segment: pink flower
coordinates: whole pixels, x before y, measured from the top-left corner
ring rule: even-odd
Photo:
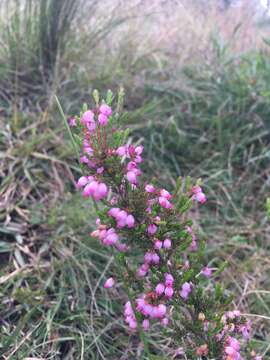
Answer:
[[[74,127],[78,124],[76,124],[76,119],[74,118],[70,118],[69,121],[69,125],[70,127]]]
[[[241,350],[240,349],[240,344],[238,340],[232,337],[229,337],[228,342],[230,347],[234,348],[237,351]]]
[[[147,274],[149,267],[148,267],[147,271],[146,268],[142,265],[137,271],[137,276],[141,278],[143,277]]]
[[[172,298],[174,291],[172,287],[166,287],[164,292],[165,294],[168,298]]]
[[[146,264],[150,264],[152,263],[154,264],[158,264],[160,260],[159,256],[154,252],[146,252],[144,256],[144,260]]]
[[[98,120],[99,124],[102,126],[106,126],[108,123],[108,117],[105,115],[101,113],[100,115],[99,113]]]
[[[104,288],[110,288],[114,286],[115,282],[115,280],[111,277],[107,279],[104,284]]]
[[[97,181],[92,181],[91,183],[86,185],[83,191],[83,195],[84,197],[93,196],[97,189],[99,184],[98,183]]]
[[[159,304],[157,308],[157,317],[160,318],[164,317],[166,313],[167,310],[165,305],[163,304]]]
[[[225,352],[228,356],[229,354],[229,359],[232,360],[240,360],[239,355],[239,354],[235,349],[230,346],[226,346],[225,348]]]
[[[133,228],[135,224],[135,220],[133,216],[134,215],[129,214],[131,215],[128,215],[126,219],[126,223],[128,227],[129,228]]]
[[[92,122],[89,122],[86,124],[87,128],[91,134],[92,133],[94,132],[96,127],[96,123],[94,121],[90,121]]]
[[[128,250],[128,246],[126,244],[117,242],[115,244],[116,249],[120,252],[126,252]]]
[[[94,113],[90,110],[89,110],[85,112],[84,113],[81,118],[81,120],[80,120],[82,124],[86,125],[91,122],[94,122]]]
[[[87,140],[84,140],[83,143],[83,150],[89,157],[93,157],[93,152],[94,152],[89,143]]]
[[[235,317],[234,311],[229,311],[225,313],[225,316],[229,319],[235,319],[236,315]]]
[[[143,161],[141,156],[139,155],[137,155],[134,160],[136,163],[141,163]]]
[[[152,235],[156,233],[157,231],[157,226],[154,224],[150,224],[147,229],[148,233],[148,234]]]
[[[155,253],[153,253],[152,258],[152,262],[155,264],[159,264],[160,259],[158,255]]]
[[[107,230],[96,230],[99,231],[99,239],[103,242],[107,234]]]
[[[161,325],[165,327],[168,326],[169,321],[168,318],[164,317],[166,318],[161,319]]]
[[[194,240],[193,239],[189,248],[191,251],[196,251],[198,249],[197,242]]]
[[[135,330],[137,327],[137,323],[135,319],[132,319],[129,321],[129,325],[130,329]]]
[[[152,318],[154,317],[155,307],[152,305],[144,302],[143,305],[142,311],[141,312],[146,316],[150,316],[148,317]]]
[[[90,236],[95,237],[100,237],[100,230],[95,230],[91,232]]]
[[[160,196],[166,198],[168,200],[169,200],[173,197],[172,196],[167,190],[163,189],[160,191]]]
[[[193,186],[191,190],[192,193],[195,194],[201,193],[202,191],[201,187],[196,185],[197,186]]]
[[[127,170],[132,171],[133,169],[136,174],[137,166],[136,162],[132,161],[130,161],[127,165]]]
[[[160,283],[156,286],[155,291],[156,292],[158,296],[162,295],[165,289],[165,288],[164,284]]]
[[[197,201],[202,204],[203,204],[205,203],[207,199],[204,193],[200,192],[202,193],[195,194],[193,197],[193,199]]]
[[[176,350],[174,355],[176,356],[180,355],[184,355],[185,353],[184,349],[181,347]]]
[[[117,155],[122,157],[122,156],[126,155],[126,146],[120,146],[116,151],[116,153]]]
[[[240,326],[240,330],[244,339],[247,340],[249,340],[251,333],[250,335],[251,331],[251,326],[250,322],[247,322],[247,324],[243,325]]]
[[[154,244],[154,248],[157,250],[160,250],[161,249],[163,244],[162,241],[158,240],[156,240]]]
[[[116,207],[112,208],[108,211],[108,215],[114,217],[118,216],[117,215],[120,211],[120,209],[118,208],[114,208]]]
[[[153,185],[149,184],[148,183],[145,187],[145,191],[149,193],[151,193],[155,192],[155,187]]]
[[[97,170],[98,175],[99,174],[102,174],[104,171],[104,167],[99,167]]]
[[[136,184],[137,182],[137,177],[135,172],[133,171],[128,171],[126,175],[127,176],[127,180],[132,184]]]
[[[130,302],[129,301],[125,304],[124,309],[125,309],[124,314],[127,316],[133,315],[133,310]]]
[[[106,234],[103,240],[103,243],[110,246],[115,245],[118,240],[119,240],[119,236],[118,235],[113,228],[110,228],[106,233]]]
[[[77,182],[77,188],[81,188],[85,186],[89,181],[87,177],[85,176],[83,176],[79,178]]]
[[[111,107],[106,104],[102,104],[99,109],[100,113],[108,117],[109,116],[112,114],[112,110]]]
[[[126,211],[122,210],[121,210],[115,215],[117,216],[115,216],[118,222],[122,222],[126,223],[127,216],[128,216]]]
[[[136,155],[135,150],[135,146],[131,144],[128,148],[128,153],[129,157],[134,157],[135,153]]]
[[[144,310],[146,304],[144,298],[139,298],[137,299],[136,300],[136,309],[141,312]]]
[[[197,244],[196,240],[197,240],[196,236],[193,232],[192,228],[188,226],[187,228],[187,232],[191,235],[192,239],[191,245],[190,245],[189,249],[192,251],[196,251],[197,249]]]
[[[209,351],[208,346],[207,344],[202,344],[204,345],[199,346],[196,351],[196,354],[200,356],[205,356],[203,357],[207,356]]]
[[[187,300],[190,292],[191,292],[191,285],[187,282],[185,282],[182,286],[182,290],[180,292],[180,296],[185,300]]]
[[[144,148],[143,145],[140,145],[135,148],[135,152],[137,155],[141,155],[143,151]]]
[[[174,279],[172,275],[167,273],[165,273],[165,283],[167,287],[171,287],[173,285],[174,281]]]
[[[209,328],[209,322],[208,321],[204,321],[203,326],[204,331],[207,332]]]
[[[172,204],[164,197],[159,197],[159,203],[163,208],[168,209],[172,208]]]
[[[193,194],[192,199],[192,200],[197,201],[202,204],[206,202],[207,199],[200,186],[194,186],[191,190]]]
[[[89,162],[89,160],[87,156],[80,156],[80,163],[88,164]]]
[[[99,199],[103,198],[107,196],[108,190],[107,185],[104,183],[100,183],[97,190],[98,193],[96,197]]]
[[[212,269],[206,266],[206,267],[203,268],[201,272],[205,277],[210,278],[212,274]]]
[[[233,313],[235,317],[237,317],[241,316],[241,312],[238,310],[234,310]]]
[[[163,247],[166,249],[170,249],[172,245],[171,240],[167,238],[168,239],[165,239],[163,243]]]
[[[150,252],[146,252],[148,253],[145,253],[144,257],[144,261],[148,264],[150,264],[152,261],[152,253]]]
[[[93,194],[94,199],[98,201],[107,196],[108,190],[107,185],[104,183],[99,183],[97,187]]]
[[[142,323],[142,326],[145,331],[149,330],[150,326],[150,323],[148,319],[144,319]]]
[[[93,155],[93,149],[89,146],[84,146],[84,148],[83,149],[86,154],[88,154],[89,157],[92,157]]]

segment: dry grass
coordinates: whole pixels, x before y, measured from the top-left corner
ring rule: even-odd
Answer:
[[[116,1],[107,1],[108,10],[105,15],[106,20],[116,21],[117,13],[121,14],[120,19],[128,19],[115,29],[101,42],[96,41],[97,47],[97,52],[101,52],[102,69],[107,68],[102,64],[107,63],[116,58],[121,62],[121,57],[126,56],[131,70],[140,59],[149,57],[156,61],[157,67],[171,62],[175,65],[181,66],[192,63],[211,62],[214,55],[212,38],[216,37],[220,38],[225,46],[229,45],[231,50],[237,54],[253,50],[265,48],[263,38],[269,36],[269,27],[257,27],[260,18],[255,15],[254,8],[249,1],[244,1],[241,7],[230,9],[224,13],[216,5],[216,1],[209,1],[206,5],[199,1],[192,2],[183,0],[165,2],[157,0],[149,2],[140,1],[120,2],[115,6]],[[93,43],[93,29],[100,27],[100,20],[104,16],[103,6],[96,9],[96,15],[91,22],[81,22],[78,33],[80,37],[84,35],[84,40]],[[85,52],[85,60],[92,64],[91,57],[91,52]]]

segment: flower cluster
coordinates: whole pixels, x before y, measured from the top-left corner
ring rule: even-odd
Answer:
[[[202,190],[200,186],[195,186],[192,188],[192,192],[193,194],[192,199],[199,202],[199,203],[204,204],[206,201],[207,200],[205,195]]]
[[[131,301],[127,301],[124,307],[124,312],[125,320],[128,325],[130,329],[134,329],[134,331],[137,327],[137,323],[134,312],[133,311],[132,306],[130,302]],[[149,329],[149,326],[148,327]]]
[[[125,146],[121,146],[116,149],[116,153],[120,158],[124,158],[126,157],[129,161],[127,164],[125,172],[126,172],[126,177],[128,181],[132,184],[136,185],[138,181],[138,176],[141,175],[141,171],[138,167],[138,164],[142,162],[142,158],[141,155],[143,151],[143,146],[138,146],[136,147],[132,145],[128,146],[129,145],[123,145]]]
[[[246,341],[250,335],[250,325],[238,310],[231,311],[227,310],[228,305],[227,296],[219,287],[205,286],[217,268],[211,268],[201,262],[202,240],[198,240],[191,221],[186,214],[195,203],[204,204],[207,200],[200,183],[192,185],[188,179],[184,182],[178,182],[174,193],[159,187],[156,182],[145,182],[139,167],[142,162],[143,146],[127,143],[126,132],[116,128],[115,123],[119,118],[119,113],[114,114],[110,106],[104,102],[100,104],[96,96],[96,106],[93,110],[86,109],[77,117],[70,120],[70,125],[81,140],[82,153],[80,161],[86,174],[78,179],[77,186],[81,190],[84,197],[91,197],[95,202],[102,201],[102,209],[98,210],[97,227],[91,235],[99,239],[102,244],[115,250],[115,257],[119,267],[119,277],[129,288],[129,298],[124,307],[124,318],[131,331],[149,330],[153,324],[163,327],[170,327],[183,343],[174,345],[181,348],[180,354],[185,354],[190,359],[196,359],[200,356],[228,360],[241,360],[239,336]],[[105,289],[115,286],[115,278],[108,278],[104,285]],[[141,257],[139,264],[132,258],[134,247]]]
[[[129,214],[124,210],[119,209],[114,207],[115,208],[111,208],[108,212],[108,215],[113,217],[115,219],[117,226],[117,228],[122,228],[126,226],[129,228],[131,228],[135,226],[135,220],[133,215]]]
[[[97,201],[102,199],[106,197],[108,193],[108,188],[105,183],[101,183],[95,180],[93,176],[83,176],[78,180],[77,185],[78,188],[83,188],[83,195],[84,197],[88,197],[90,196]]]

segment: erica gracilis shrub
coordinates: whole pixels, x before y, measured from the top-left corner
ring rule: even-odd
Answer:
[[[121,106],[123,102],[123,91],[119,92],[114,111],[112,92],[108,92],[106,101],[100,101],[98,92],[94,91],[95,106],[90,109],[85,105],[80,115],[68,120],[73,133],[73,141],[77,142],[81,149],[80,161],[84,175],[77,180],[77,188],[81,190],[83,196],[92,198],[97,211],[96,228],[91,235],[97,239],[114,254],[118,271],[116,275],[107,279],[103,286],[108,289],[113,287],[117,281],[121,282],[128,298],[123,305],[123,318],[130,332],[138,333],[144,345],[145,358],[151,359],[154,349],[149,347],[147,339],[147,331],[154,325],[159,327],[162,332],[169,328],[173,338],[167,358],[192,359],[216,359],[232,360],[251,359],[258,360],[263,359],[250,349],[249,342],[251,326],[238,309],[230,308],[232,299],[223,290],[220,284],[209,280],[216,277],[221,270],[207,266],[204,262],[205,243],[197,238],[188,211],[194,206],[206,204],[207,199],[199,181],[192,183],[190,179],[178,179],[175,190],[170,192],[145,178],[141,170],[143,159],[143,145],[136,145],[128,142],[128,129],[123,130],[120,125],[126,114],[121,115]],[[141,254],[139,264],[137,258],[133,254]],[[103,203],[98,209],[97,202]]]

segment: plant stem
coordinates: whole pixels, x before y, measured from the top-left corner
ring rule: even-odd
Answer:
[[[126,279],[122,272],[121,271],[121,276],[124,284],[124,288],[127,294],[129,300],[136,319],[139,335],[144,347],[144,352],[147,356],[147,359],[151,359],[151,356],[147,340],[145,333],[140,323],[140,319],[137,313],[131,293]],[[128,274],[128,269],[126,264],[125,257],[120,263],[118,256],[115,256],[119,266],[124,265],[125,269],[127,272]]]
[[[79,164],[80,162],[80,155],[78,150],[77,145],[75,141],[73,136],[66,118],[61,105],[56,95],[55,98],[59,111],[64,122],[64,123],[69,135],[73,146],[77,157],[78,159]]]

